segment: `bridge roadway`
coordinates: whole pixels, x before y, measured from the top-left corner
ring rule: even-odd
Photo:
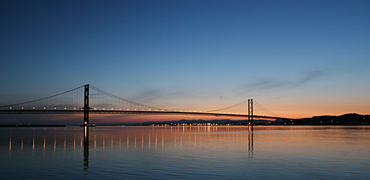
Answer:
[[[89,109],[89,114],[142,114],[169,115],[187,115],[214,116],[218,116],[239,117],[247,118],[250,117],[246,114],[225,113],[207,112],[185,111],[164,111],[160,110],[154,111],[150,111],[142,110],[144,111],[136,110],[135,111],[129,110],[95,110],[91,109],[90,111]],[[83,114],[85,110],[48,110],[42,109],[44,110],[0,110],[0,114]],[[253,118],[272,119],[289,119],[291,118],[277,117],[271,116],[253,115]]]

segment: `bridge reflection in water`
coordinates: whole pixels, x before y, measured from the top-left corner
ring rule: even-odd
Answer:
[[[41,153],[45,156],[45,154],[56,153],[61,151],[80,152],[83,154],[83,160],[84,170],[88,170],[89,166],[89,158],[96,155],[96,153],[113,152],[113,151],[120,152],[140,150],[149,151],[183,150],[190,148],[211,148],[221,150],[236,150],[248,152],[248,157],[253,159],[254,139],[253,126],[226,127],[208,126],[173,126],[169,127],[76,127],[54,128],[25,128],[31,136],[18,136],[10,134],[7,140],[9,142],[1,142],[8,145],[7,149],[11,158],[12,153],[25,152],[32,152],[32,156],[36,156]]]
[[[89,127],[85,126],[83,127],[84,129],[84,170],[87,170],[88,169],[89,161],[88,163],[89,159]]]

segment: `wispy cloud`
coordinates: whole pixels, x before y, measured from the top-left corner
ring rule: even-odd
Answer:
[[[304,77],[300,79],[299,79],[295,82],[292,83],[294,87],[296,87],[304,84],[310,81],[312,81],[320,78],[326,75],[328,73],[326,73],[322,71],[312,71],[307,73],[306,73]]]
[[[141,92],[137,92],[139,93],[134,97],[133,96],[132,100],[137,101],[143,101],[141,100],[149,101],[157,99],[159,99],[163,96],[163,92],[160,91],[155,89],[149,89]]]
[[[328,74],[322,71],[311,71],[309,72],[304,74],[304,76],[300,78],[293,80],[280,80],[272,78],[265,78],[261,79],[256,82],[244,85],[241,89],[242,89],[242,94],[249,93],[255,91],[277,90],[289,89],[298,87],[307,83],[311,81],[313,81],[322,77]]]

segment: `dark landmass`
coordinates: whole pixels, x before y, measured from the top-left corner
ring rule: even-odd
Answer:
[[[370,115],[361,115],[353,113],[349,114],[345,114],[340,116],[327,116],[329,115],[321,116],[315,116],[310,118],[306,118],[289,120],[285,120],[284,124],[289,125],[370,125]]]
[[[65,127],[65,125],[0,125],[0,127]]]

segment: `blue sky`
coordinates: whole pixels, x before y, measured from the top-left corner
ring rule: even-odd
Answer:
[[[1,62],[0,81],[1,105],[35,99],[54,94],[88,83],[124,98],[159,107],[206,110],[225,107],[252,98],[274,113],[282,116],[301,117],[325,114],[337,115],[350,112],[368,114],[370,107],[370,71],[370,18],[370,1],[174,1],[28,1],[0,1],[0,58]]]

